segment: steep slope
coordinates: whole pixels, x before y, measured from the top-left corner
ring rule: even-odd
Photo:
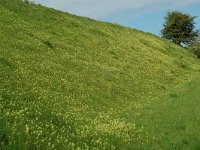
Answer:
[[[1,0],[0,5],[0,124],[0,146],[4,149],[75,149],[79,148],[84,149],[94,148],[105,149],[117,149],[144,148],[143,145],[152,139],[151,135],[143,130],[143,126],[137,123],[136,118],[139,118],[144,108],[161,99],[165,95],[171,92],[179,89],[194,79],[199,68],[199,64],[187,50],[181,48],[167,41],[146,33],[117,25],[95,21],[87,18],[78,17],[73,15],[46,8],[38,5],[25,3],[18,0]]]

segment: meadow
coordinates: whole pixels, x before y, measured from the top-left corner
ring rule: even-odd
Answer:
[[[0,0],[0,150],[22,150],[35,149],[39,150],[92,149],[114,149],[164,149],[192,149],[196,150],[200,149],[200,117],[199,104],[200,63],[191,52],[152,34],[114,24],[96,21],[88,18],[80,17],[38,5],[18,0]]]

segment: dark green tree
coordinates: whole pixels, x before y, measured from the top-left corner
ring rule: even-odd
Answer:
[[[180,45],[181,46],[189,46],[197,36],[197,31],[194,31],[195,26],[193,25],[195,24],[194,19],[197,17],[194,17],[186,13],[184,13],[176,11],[171,11],[166,14],[165,21],[163,27],[163,28],[161,31],[162,36],[167,39],[171,40],[176,44]]]

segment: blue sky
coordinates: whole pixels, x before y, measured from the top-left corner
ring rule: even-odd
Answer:
[[[200,29],[200,0],[31,0],[31,1],[42,4],[42,5],[60,10],[81,16],[84,16],[103,21],[115,23],[134,28],[155,34],[160,36],[160,30],[162,29],[162,25],[164,21],[164,17],[167,11],[176,10],[189,13],[193,16],[198,16],[195,20],[197,29]]]

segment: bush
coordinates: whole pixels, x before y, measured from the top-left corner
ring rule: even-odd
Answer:
[[[195,47],[191,47],[190,50],[198,57],[196,58],[200,58],[200,45],[199,45]]]

